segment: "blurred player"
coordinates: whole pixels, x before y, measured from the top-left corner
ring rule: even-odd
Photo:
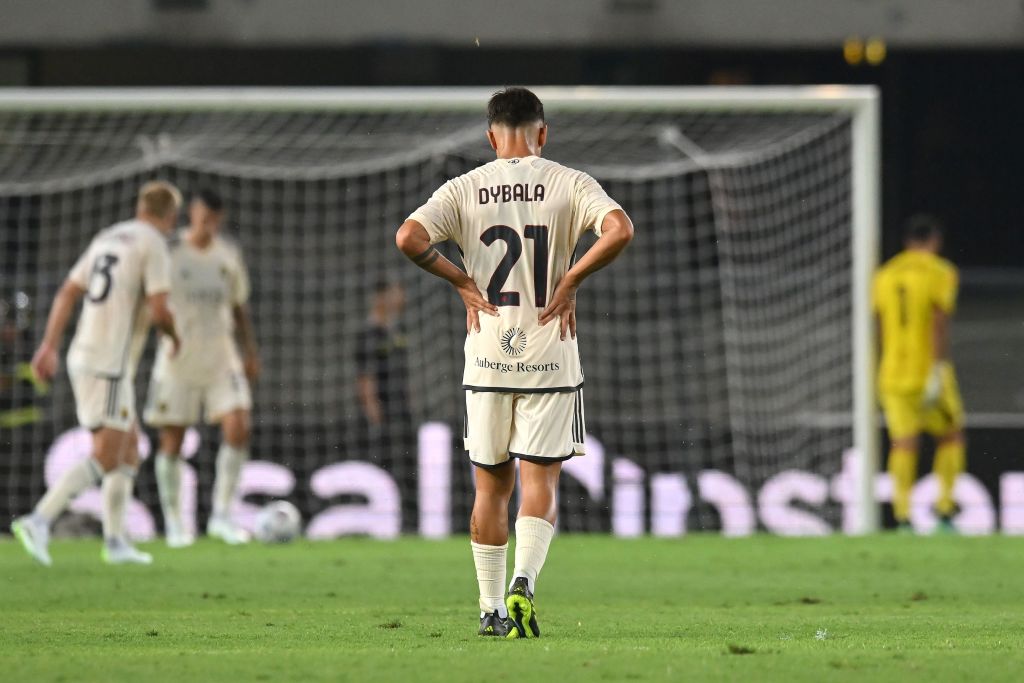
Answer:
[[[479,634],[513,637],[539,637],[533,596],[554,530],[561,462],[583,453],[584,423],[581,389],[583,382],[576,339],[575,294],[584,279],[616,258],[633,237],[632,223],[614,200],[589,175],[540,158],[548,133],[541,101],[525,88],[508,88],[493,95],[488,105],[489,141],[498,159],[446,183],[402,224],[396,239],[399,249],[418,266],[454,285],[467,309],[466,362],[463,383],[466,394],[465,446],[476,470],[476,496],[470,524],[472,546],[480,592],[481,621]],[[520,459],[521,503],[516,522],[515,569],[506,599],[504,589],[508,535],[508,506],[517,480],[513,457]],[[442,256],[433,245],[446,240],[455,241],[463,256],[468,275]],[[592,248],[573,266],[574,249],[584,232],[592,229],[600,236]]]
[[[224,219],[223,200],[215,193],[206,189],[198,193],[189,206],[190,223],[171,243],[172,283],[170,299],[183,342],[181,352],[176,355],[167,341],[159,346],[144,417],[146,423],[160,428],[160,450],[155,459],[155,471],[163,513],[167,545],[174,547],[189,546],[194,540],[183,524],[180,507],[181,449],[186,429],[202,420],[221,426],[222,442],[217,455],[213,497],[213,510],[207,526],[207,534],[233,545],[247,542],[248,534],[232,522],[230,510],[242,468],[249,456],[251,398],[249,381],[258,377],[260,363],[247,304],[251,286],[239,248],[219,235]]]
[[[357,395],[362,415],[358,437],[360,450],[381,466],[399,475],[415,465],[415,432],[409,400],[408,361],[408,341],[400,323],[406,300],[404,288],[398,281],[382,279],[375,284],[368,319],[358,338],[356,350],[357,382]],[[415,477],[397,476],[402,507],[403,530],[414,533],[417,504],[415,497]]]
[[[916,477],[920,433],[928,431],[937,441],[934,471],[940,482],[940,495],[936,506],[942,530],[953,530],[951,519],[955,509],[953,490],[956,478],[965,468],[962,403],[949,352],[949,328],[957,297],[958,277],[955,266],[938,255],[942,246],[942,230],[934,219],[922,215],[910,218],[905,236],[905,249],[881,267],[875,277],[873,287],[873,306],[878,317],[882,352],[878,378],[880,395],[891,441],[888,468],[893,484],[893,512],[900,529],[909,530],[910,496]]]
[[[65,472],[37,504],[33,513],[12,523],[12,530],[30,555],[46,566],[51,564],[48,548],[50,526],[73,498],[102,479],[104,558],[108,563],[151,563],[152,557],[130,545],[124,532],[125,510],[131,495],[138,464],[134,375],[151,323],[163,331],[169,349],[179,346],[173,318],[167,304],[170,276],[166,237],[174,228],[181,205],[180,192],[167,182],[150,182],[140,189],[135,219],[119,223],[99,233],[71,271],[54,300],[43,340],[32,360],[32,369],[41,380],[50,380],[59,369],[58,351],[67,325],[79,299],[85,296],[75,335],[68,352],[67,363],[80,424],[93,432],[92,455]]]

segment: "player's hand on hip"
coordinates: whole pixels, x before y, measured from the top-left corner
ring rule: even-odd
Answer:
[[[33,373],[38,380],[45,381],[50,381],[56,374],[59,367],[59,358],[56,350],[47,344],[42,344],[35,353],[31,362],[31,366]]]
[[[576,298],[577,286],[568,284],[563,280],[556,289],[549,304],[541,313],[539,317],[539,324],[545,325],[557,317],[560,325],[560,339],[565,341],[567,333],[574,339],[576,338]]]
[[[471,280],[465,284],[458,286],[457,289],[466,307],[467,313],[467,333],[480,330],[479,314],[482,313],[496,317],[499,315],[497,307],[489,302],[483,295],[474,282]]]
[[[172,345],[170,356],[172,358],[177,356],[180,350],[181,346],[181,340],[175,331],[170,333],[166,332],[164,333],[170,338]]]

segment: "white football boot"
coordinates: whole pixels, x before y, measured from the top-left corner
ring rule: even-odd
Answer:
[[[193,545],[195,541],[194,535],[185,530],[183,526],[180,522],[167,518],[165,521],[165,537],[166,545],[170,548],[183,548]]]
[[[213,516],[209,519],[207,527],[207,535],[213,538],[219,539],[230,545],[241,545],[250,542],[250,534],[245,530],[239,527],[226,517]]]
[[[105,541],[101,555],[104,562],[113,565],[128,564],[151,565],[153,562],[153,557],[148,553],[139,550],[132,545],[125,539],[112,539]]]
[[[49,528],[44,522],[38,521],[34,516],[24,516],[12,522],[11,527],[12,532],[30,556],[46,567],[52,566],[52,560],[48,551],[49,535]]]

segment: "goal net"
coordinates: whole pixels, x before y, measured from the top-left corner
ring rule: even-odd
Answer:
[[[187,194],[210,187],[227,201],[227,233],[241,244],[253,281],[252,308],[264,371],[254,388],[253,445],[238,510],[244,520],[265,500],[287,497],[301,507],[309,535],[422,533],[435,536],[467,531],[473,473],[462,451],[464,311],[451,289],[405,262],[393,244],[396,227],[443,182],[494,157],[484,139],[486,91],[335,91],[12,93],[0,99],[0,292],[4,317],[0,404],[9,423],[0,427],[0,503],[7,518],[27,512],[60,470],[88,451],[88,437],[76,430],[74,404],[65,376],[44,393],[19,373],[42,334],[49,303],[71,265],[98,230],[130,215],[141,182],[168,178]],[[871,513],[858,483],[873,465],[870,417],[865,292],[872,251],[874,229],[874,161],[873,93],[862,90],[541,90],[552,131],[545,156],[593,174],[633,218],[637,238],[616,264],[588,280],[578,296],[579,340],[585,375],[588,456],[567,463],[560,504],[562,530],[671,535],[704,529],[810,534],[869,528]],[[187,442],[186,511],[197,524],[207,516],[218,432],[201,426]],[[401,394],[408,414],[389,416],[379,428],[367,428],[357,389],[358,378],[385,367],[388,390]],[[385,343],[365,349],[371,308],[385,282],[404,289],[405,305]],[[143,464],[132,509],[133,532],[144,537],[161,528],[152,466]],[[83,494],[73,509],[87,517],[98,509],[98,498]],[[137,396],[146,396],[150,352],[139,369]]]

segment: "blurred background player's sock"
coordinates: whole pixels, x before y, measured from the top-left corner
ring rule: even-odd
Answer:
[[[95,459],[90,456],[68,469],[46,493],[36,506],[34,513],[37,521],[51,524],[77,495],[86,489],[98,483],[103,475],[103,469]]]
[[[892,505],[894,516],[899,524],[909,521],[911,491],[916,478],[917,454],[912,450],[903,448],[893,447],[889,452],[888,469],[892,482],[893,491],[892,496]]]
[[[504,599],[508,543],[500,546],[485,545],[471,542],[480,594],[479,602],[481,611],[488,614],[498,611],[500,617],[507,618],[507,610]]]
[[[218,452],[216,464],[216,472],[213,495],[213,518],[228,519],[231,505],[237,486],[242,467],[249,457],[249,452],[247,448],[237,448],[223,442]]]
[[[549,547],[554,531],[554,526],[545,520],[535,517],[521,517],[516,520],[515,566],[512,581],[519,577],[525,577],[528,581],[530,592],[534,594],[536,580],[544,564]]]
[[[131,496],[137,468],[126,465],[121,465],[104,475],[102,486],[103,510],[103,531],[104,537],[107,541],[124,539],[124,523],[127,504]]]
[[[953,495],[954,486],[957,478],[965,469],[965,446],[962,440],[957,439],[939,445],[936,451],[933,469],[940,483],[939,497],[935,507],[941,516],[949,518],[955,510],[955,503]]]
[[[160,451],[156,456],[154,468],[158,486],[158,491],[166,528],[172,526],[179,530],[182,526],[180,507],[181,462],[178,456],[170,456]]]

